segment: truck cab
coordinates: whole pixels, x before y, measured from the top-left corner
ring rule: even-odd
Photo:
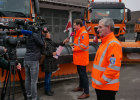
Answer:
[[[125,38],[123,36],[126,32],[126,22],[130,20],[131,18],[130,11],[131,10],[127,9],[127,14],[126,12],[126,8],[124,4],[125,3],[119,2],[90,2],[88,6],[84,11],[82,16],[83,16],[82,18],[85,22],[85,26],[87,27],[87,31],[88,31],[90,35],[98,35],[97,29],[98,27],[98,23],[100,19],[105,18],[112,18],[114,22],[115,26],[114,33],[117,38],[122,41],[125,41]]]
[[[38,0],[0,0],[0,25],[8,26],[8,22],[10,21],[14,21],[16,19],[22,19],[26,20],[33,21],[33,20],[38,13],[39,15],[39,7]]]

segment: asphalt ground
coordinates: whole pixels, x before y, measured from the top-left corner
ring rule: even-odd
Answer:
[[[120,89],[117,93],[116,98],[116,100],[140,100],[140,64],[123,64],[121,68],[120,83]],[[72,78],[74,79],[70,79],[58,81],[53,81],[52,84],[52,90],[54,91],[54,95],[52,96],[48,96],[44,94],[44,89],[43,84],[38,86],[38,93],[40,97],[44,100],[78,100],[77,97],[83,93],[81,92],[72,92],[71,90],[76,87],[78,86],[78,78]],[[91,83],[91,78],[89,75],[89,80],[90,86],[89,84],[90,93],[90,97],[86,99],[82,99],[85,100],[97,100],[94,88],[92,88]],[[15,100],[24,100],[23,93],[22,95],[21,91],[15,94]]]

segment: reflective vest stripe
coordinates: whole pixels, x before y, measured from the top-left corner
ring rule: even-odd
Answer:
[[[117,71],[120,71],[120,67],[119,66],[115,66],[112,64],[111,63],[108,67]]]
[[[119,82],[119,79],[115,79],[113,80],[106,84],[114,84]],[[93,78],[92,77],[92,81],[98,85],[102,85],[102,83],[100,81],[96,80]]]
[[[99,65],[100,67],[103,60],[108,48],[111,43],[115,42],[120,45],[121,44],[117,41],[113,41],[115,40],[112,41],[108,44],[101,57],[99,63]]]
[[[86,31],[83,31],[79,37],[78,40],[78,44],[80,44],[80,38],[82,34],[87,33]]]
[[[100,70],[98,71],[105,71],[107,69],[98,65],[95,65],[94,63],[93,68]],[[110,63],[109,68],[110,68],[117,71],[120,71],[120,67],[116,66],[114,66],[111,64]]]
[[[80,47],[82,46],[79,46],[82,51],[88,51],[90,49],[84,49]]]
[[[81,45],[85,47],[86,48],[90,47],[88,46],[90,45],[87,46],[81,43],[82,44],[73,44],[76,46],[80,46]]]
[[[99,85],[103,85],[102,84],[100,81],[96,80],[93,78],[92,77],[92,81],[97,84]]]
[[[99,70],[100,71],[105,71],[107,69],[103,67],[101,67],[99,66],[94,64],[93,67]]]
[[[89,45],[87,46],[81,43],[81,45],[80,43],[80,38],[82,34],[87,33],[86,31],[83,31],[81,35],[79,36],[78,40],[78,44],[74,44],[74,46],[79,46],[82,51],[88,51],[89,49],[88,50]],[[86,48],[84,50],[80,45],[85,46],[84,47]]]
[[[113,80],[109,83],[106,84],[114,84],[119,82],[119,79],[115,79]]]
[[[84,46],[85,48],[89,47],[89,45],[87,46],[82,43],[80,45]]]
[[[102,78],[109,83],[109,81],[110,83],[112,79],[108,78],[107,78],[103,73]]]

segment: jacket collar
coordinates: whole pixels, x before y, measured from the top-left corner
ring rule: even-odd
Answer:
[[[101,39],[102,43],[104,43],[110,40],[115,37],[113,32],[110,33],[106,36],[102,38]]]

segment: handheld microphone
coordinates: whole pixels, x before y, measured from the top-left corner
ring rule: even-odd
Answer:
[[[69,37],[74,36],[74,32],[71,32],[70,36],[67,38],[71,38]]]
[[[70,35],[70,36],[74,36],[74,32],[73,31]]]
[[[21,33],[25,35],[32,35],[32,31],[25,30],[21,30]]]

